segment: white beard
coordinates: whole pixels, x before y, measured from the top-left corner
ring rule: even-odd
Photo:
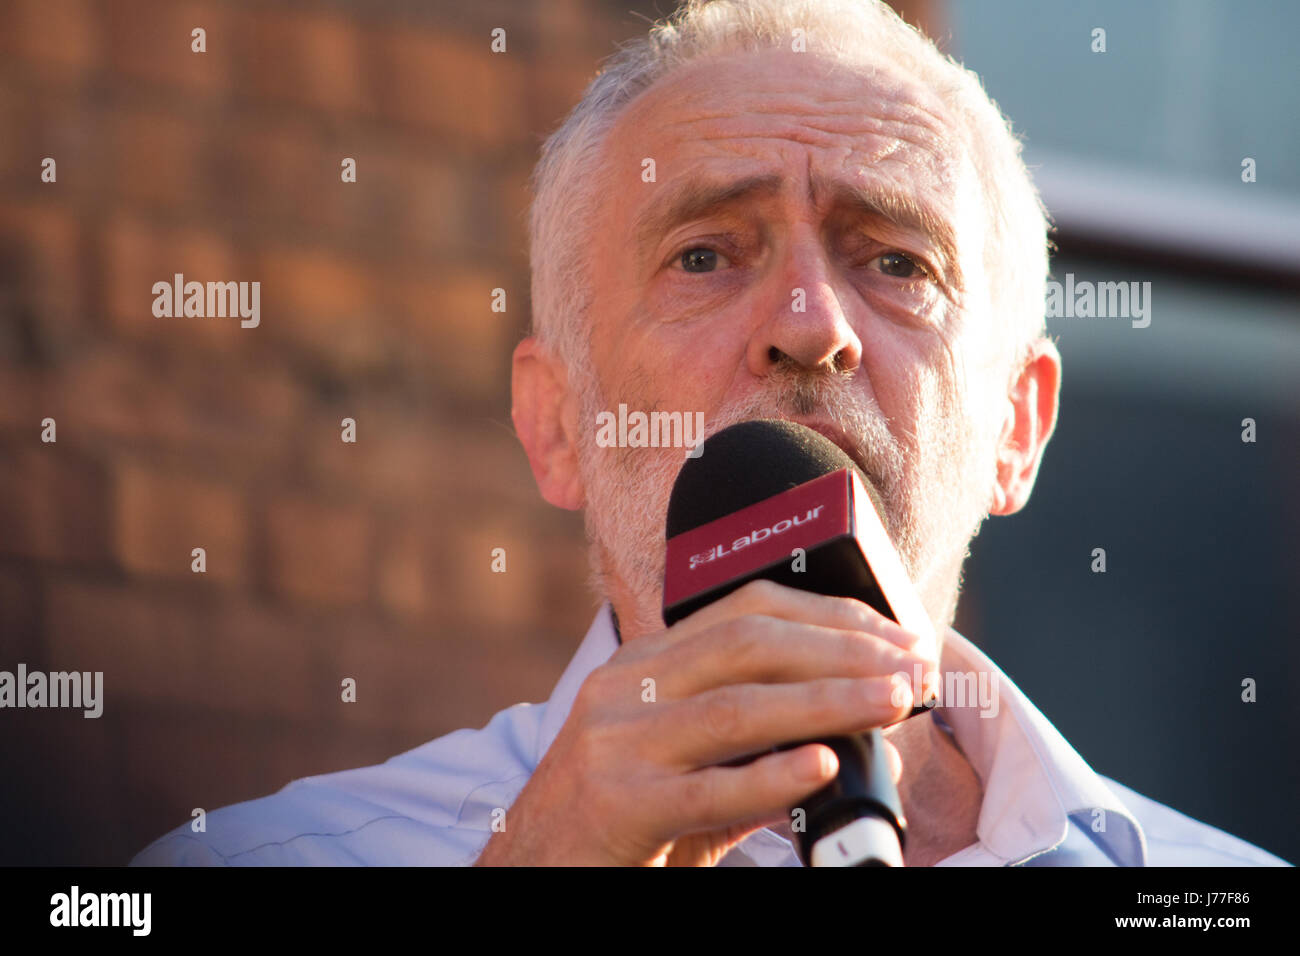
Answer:
[[[908,396],[914,414],[922,409],[920,434],[896,441],[874,401],[870,403],[845,375],[794,370],[783,364],[770,374],[771,388],[737,405],[719,410],[705,425],[705,437],[740,421],[817,414],[835,423],[857,446],[853,455],[862,462],[885,507],[884,521],[909,575],[937,626],[949,625],[956,605],[961,564],[968,554],[968,546],[988,512],[996,451],[987,436],[980,436],[958,412],[962,403],[940,386],[939,377],[928,373],[917,391]],[[598,447],[596,440],[596,414],[618,406],[602,394],[597,378],[579,367],[575,384],[580,395],[578,462],[585,488],[584,519],[589,546],[590,586],[602,599],[611,597],[618,581],[627,604],[618,608],[622,632],[637,635],[661,630],[666,511],[673,484],[685,458],[685,449]],[[646,396],[619,396],[632,410],[663,410],[663,402],[646,401]]]

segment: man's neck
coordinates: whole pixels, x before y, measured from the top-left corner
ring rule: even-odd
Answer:
[[[906,866],[930,866],[977,842],[977,829],[983,798],[983,790],[979,777],[956,743],[938,724],[931,712],[907,719],[884,730],[883,736],[898,749],[902,759],[903,773],[898,788],[907,823],[907,837],[903,858]]]

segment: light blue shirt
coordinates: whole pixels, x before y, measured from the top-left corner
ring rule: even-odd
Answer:
[[[158,839],[130,861],[134,865],[470,865],[477,859],[505,810],[513,803],[564,723],[582,682],[619,647],[608,603],[601,608],[580,647],[545,704],[520,703],[498,712],[483,728],[457,730],[379,765],[295,780],[275,794],[208,812],[203,833],[187,822]],[[939,665],[942,673],[985,673],[996,690],[996,707],[977,706],[978,691],[961,707],[945,690],[943,704],[934,711],[978,774],[984,790],[975,843],[935,864],[941,866],[1286,866],[1291,864],[1242,840],[1186,816],[1096,773],[988,657],[955,630],[947,629]],[[790,841],[765,828],[750,835],[721,860],[723,866],[798,866],[802,864]]]

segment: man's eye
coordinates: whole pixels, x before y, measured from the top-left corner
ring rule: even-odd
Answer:
[[[869,266],[877,264],[880,271],[887,275],[900,278],[916,278],[928,275],[925,269],[908,255],[896,252],[891,252],[877,257],[869,262]]]
[[[714,271],[720,258],[724,263],[728,261],[725,256],[719,256],[716,250],[702,245],[684,250],[679,257],[682,267],[686,272],[703,273]]]

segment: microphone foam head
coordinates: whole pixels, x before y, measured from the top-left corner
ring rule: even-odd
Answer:
[[[805,426],[785,420],[761,419],[734,424],[706,439],[699,457],[687,458],[674,483],[667,510],[666,535],[668,539],[834,471],[848,467],[859,475],[883,521],[885,514],[876,489],[848,455],[823,435]]]

